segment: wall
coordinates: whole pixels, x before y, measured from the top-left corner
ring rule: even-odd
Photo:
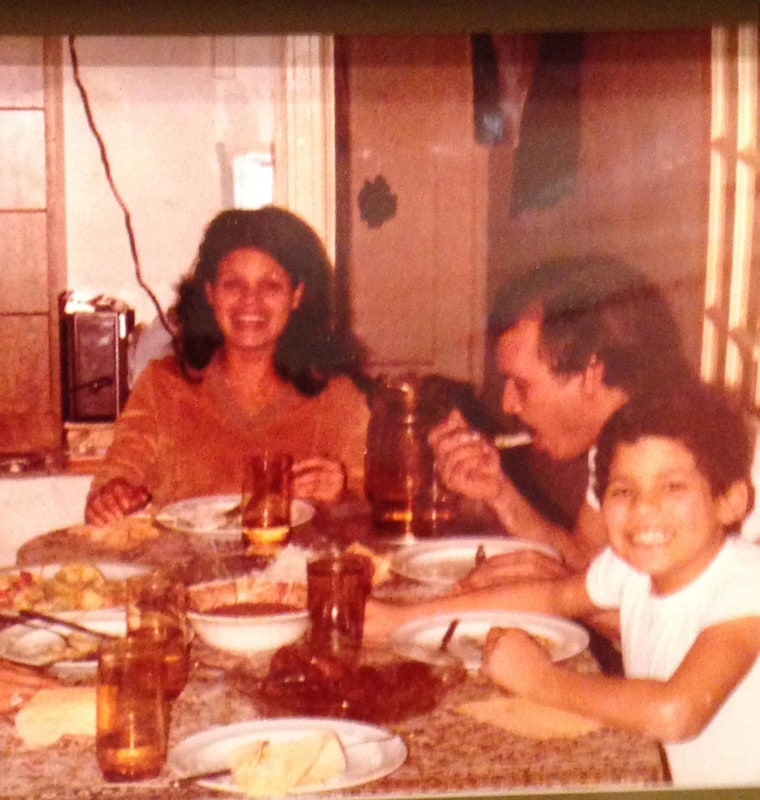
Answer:
[[[115,184],[130,214],[143,277],[164,307],[173,300],[176,282],[191,265],[206,223],[225,205],[231,204],[230,190],[217,150],[222,143],[229,157],[248,150],[269,150],[274,142],[274,116],[279,85],[281,37],[118,37],[79,37],[75,41],[82,81],[89,97],[95,124],[102,135]],[[153,304],[136,280],[123,213],[108,186],[96,141],[89,128],[65,47],[64,82],[68,288],[117,296],[136,309],[138,321],[149,322],[155,315]]]
[[[700,344],[703,285],[706,256],[710,93],[709,74],[710,31],[589,34],[581,72],[580,156],[575,190],[550,207],[509,216],[514,149],[508,143],[492,146],[489,167],[489,213],[488,278],[489,296],[504,279],[543,258],[595,251],[614,254],[636,264],[662,283],[680,320],[687,348],[697,364]]]

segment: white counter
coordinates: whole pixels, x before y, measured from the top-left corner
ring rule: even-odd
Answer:
[[[0,478],[0,565],[15,563],[17,549],[31,538],[44,532],[84,522],[85,499],[92,479],[90,474],[80,475],[35,475]]]

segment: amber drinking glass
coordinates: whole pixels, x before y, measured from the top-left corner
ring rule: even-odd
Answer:
[[[242,491],[242,511],[243,543],[250,546],[255,550],[262,550],[285,543],[290,535],[290,507],[292,492],[292,475],[293,457],[289,454],[274,452],[265,452],[248,456],[245,467]]]
[[[127,627],[130,635],[144,639],[162,651],[166,669],[164,689],[168,700],[175,699],[183,690],[187,682],[189,671],[189,631],[186,615],[186,593],[184,585],[166,572],[155,571],[150,573],[130,577],[127,581]]]
[[[316,558],[307,563],[307,584],[308,606],[311,624],[310,637],[310,646],[324,655],[331,655],[350,660],[357,658],[362,645],[365,607],[371,586],[371,565],[367,557],[351,554],[335,554]]]
[[[108,781],[129,781],[146,779],[157,776],[165,763],[167,748],[168,714],[164,690],[164,667],[162,651],[141,637],[128,636],[122,639],[104,639],[99,648],[97,678],[97,721],[96,744],[97,761],[103,775]]]

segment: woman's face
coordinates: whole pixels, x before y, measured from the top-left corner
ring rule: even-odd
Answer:
[[[226,347],[249,350],[268,350],[273,352],[277,341],[287,325],[291,312],[300,304],[303,293],[303,284],[292,285],[289,274],[267,253],[251,248],[242,248],[233,251],[219,262],[216,282],[206,284],[206,294],[224,338]]]

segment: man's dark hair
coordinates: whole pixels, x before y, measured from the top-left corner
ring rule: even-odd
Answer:
[[[695,380],[690,383],[640,396],[630,401],[613,414],[604,426],[597,443],[596,470],[596,494],[601,499],[609,483],[610,468],[617,447],[622,444],[632,444],[643,437],[663,437],[681,442],[693,454],[698,470],[706,477],[715,496],[723,494],[735,481],[746,480],[749,484],[754,450],[754,435],[746,413],[735,396],[718,387]]]
[[[558,258],[541,263],[507,284],[497,294],[489,321],[489,336],[494,339],[515,325],[527,312],[534,310],[541,315],[541,353],[554,371],[562,374],[582,372],[594,359],[604,363],[604,380],[607,385],[622,388],[630,396],[657,384],[660,380],[687,377],[692,371],[685,357],[679,329],[666,298],[658,285],[624,262],[610,257]]]
[[[206,285],[216,281],[220,262],[234,250],[251,248],[267,253],[288,273],[292,286],[303,285],[303,296],[298,307],[292,311],[287,326],[277,342],[275,366],[280,376],[292,382],[303,395],[315,395],[322,391],[331,375],[348,374],[360,382],[364,355],[363,347],[350,331],[338,331],[331,322],[331,288],[333,271],[322,243],[312,228],[292,212],[273,206],[252,210],[233,209],[222,211],[207,226],[192,270],[180,283],[177,302],[174,310],[180,329],[176,352],[186,375],[202,369],[208,364],[217,348],[223,344],[223,336],[206,296]]]

